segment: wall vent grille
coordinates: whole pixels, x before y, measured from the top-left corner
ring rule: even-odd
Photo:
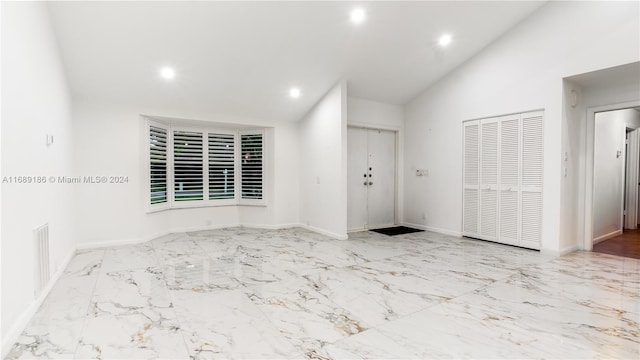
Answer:
[[[49,224],[45,224],[33,230],[35,247],[34,245],[35,253],[35,286],[34,293],[35,297],[38,297],[42,291],[48,284],[51,278],[50,267],[49,231]]]

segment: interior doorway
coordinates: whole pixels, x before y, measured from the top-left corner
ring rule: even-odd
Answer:
[[[633,255],[640,239],[635,232],[638,227],[639,185],[640,153],[640,108],[613,109],[594,113],[594,147],[593,180],[592,241],[593,251],[610,253],[614,252],[618,255],[623,255],[624,249],[629,250],[629,257]]]
[[[595,117],[597,113],[623,109],[640,108],[640,84],[637,80],[640,76],[640,61],[570,76],[563,79],[563,107],[566,120],[563,130],[562,183],[563,198],[562,203],[560,254],[565,254],[578,249],[589,251],[593,250],[595,201],[594,180],[597,175],[594,166]]]
[[[348,170],[348,231],[354,231],[392,226],[396,224],[396,132],[387,130],[352,127],[348,127],[348,160],[347,164]]]

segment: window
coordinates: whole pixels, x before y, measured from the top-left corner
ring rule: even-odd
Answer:
[[[208,172],[209,182],[209,200],[222,199],[235,199],[235,134],[222,134],[208,133],[208,140],[209,170]]]
[[[150,193],[149,202],[150,210],[174,208],[227,205],[264,205],[263,185],[264,179],[264,132],[260,130],[248,131],[218,130],[165,125],[149,120],[149,184]]]
[[[149,152],[150,192],[150,205],[161,204],[166,204],[168,201],[167,186],[168,182],[167,173],[167,128],[152,125],[149,129]]]
[[[174,202],[182,201],[203,200],[204,190],[204,180],[203,182],[204,166],[203,160],[204,158],[202,133],[185,131],[173,131],[173,176],[174,182],[173,186],[174,192]]]
[[[241,134],[242,158],[241,170],[242,172],[242,190],[241,199],[262,199],[263,162],[263,135],[261,134]]]

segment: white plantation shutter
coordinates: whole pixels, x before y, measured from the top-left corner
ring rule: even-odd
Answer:
[[[464,186],[463,197],[463,234],[471,236],[476,236],[478,232],[479,200],[479,121],[471,121],[464,124],[464,165],[463,182]]]
[[[500,201],[499,205],[500,209],[499,217],[500,231],[499,236],[501,242],[512,244],[518,244],[518,205],[519,183],[519,169],[520,171],[519,155],[520,119],[518,115],[500,118]]]
[[[264,169],[263,140],[264,136],[262,132],[244,132],[240,134],[241,160],[241,199],[246,200],[259,200],[263,199],[263,173]]]
[[[224,134],[208,133],[208,152],[209,200],[228,199],[235,199],[235,134]]]
[[[148,143],[149,195],[148,212],[172,208],[237,205],[265,205],[264,177],[265,171],[265,131],[260,129],[240,131],[232,128],[230,124],[219,129],[164,124],[165,119],[158,120],[151,118],[143,117],[147,122],[148,132],[145,136]]]
[[[522,114],[522,167],[521,190],[521,223],[520,227],[521,235],[521,245],[524,246],[539,249],[542,235],[542,195],[543,173],[543,112],[538,111],[529,113]]]
[[[161,125],[149,124],[149,161],[150,205],[165,204],[168,202],[168,195],[167,191],[168,185],[168,175],[167,166],[168,162],[167,145],[167,141],[168,129]]]
[[[175,202],[204,200],[204,164],[203,141],[203,133],[193,131],[173,130],[173,166],[174,180],[173,189]]]
[[[498,186],[498,122],[494,119],[481,120],[480,145],[481,143],[480,159],[481,157],[480,176],[480,234],[484,237],[490,240],[494,240],[497,236]]]

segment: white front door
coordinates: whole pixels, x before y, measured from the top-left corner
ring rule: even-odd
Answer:
[[[348,127],[348,230],[369,229],[395,225],[395,196],[396,192],[395,183],[396,160],[395,149],[395,132],[389,131]]]

